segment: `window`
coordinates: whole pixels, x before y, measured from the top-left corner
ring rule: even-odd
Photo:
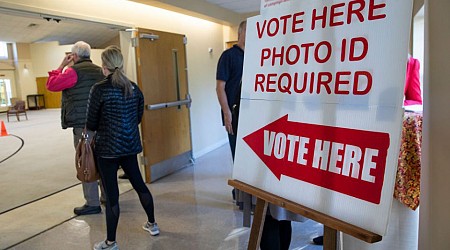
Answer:
[[[0,78],[0,106],[7,106],[11,105],[10,99],[11,97],[11,86],[10,79],[5,79]]]
[[[8,51],[6,42],[0,42],[0,59],[7,59],[8,57]]]

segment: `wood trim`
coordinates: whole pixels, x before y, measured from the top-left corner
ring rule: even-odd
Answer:
[[[228,180],[228,184],[240,190],[248,193],[266,201],[270,203],[284,208],[292,212],[306,217],[323,224],[325,226],[347,234],[364,241],[368,243],[373,243],[378,242],[382,240],[382,236],[340,220],[309,208],[298,204],[291,201],[267,192],[258,188],[251,186],[238,180]]]

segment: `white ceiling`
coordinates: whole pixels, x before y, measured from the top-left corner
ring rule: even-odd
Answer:
[[[72,44],[81,40],[88,42],[94,48],[100,47],[118,35],[118,30],[126,28],[115,26],[65,18],[53,16],[7,10],[0,8],[0,41],[11,42],[30,43],[34,43],[55,41],[59,41],[61,45]]]
[[[61,45],[68,44],[72,44],[80,40],[87,41],[93,48],[100,47],[113,38],[118,35],[118,30],[128,28],[126,27],[119,27],[111,25],[101,24],[84,21],[33,13],[28,13],[12,10],[0,8],[0,41],[28,43],[59,41]],[[193,0],[200,6],[208,5],[215,6],[225,9],[231,13],[241,14],[252,13],[259,11],[261,0]],[[146,4],[150,4],[156,1],[138,1]],[[159,2],[171,3],[171,1],[160,0]],[[214,17],[214,13],[208,13],[209,16]],[[61,19],[59,23],[54,19]],[[49,22],[46,17],[51,18]]]
[[[237,13],[243,14],[247,13],[256,12],[260,10],[260,6],[261,0],[205,0],[208,2],[230,10]]]

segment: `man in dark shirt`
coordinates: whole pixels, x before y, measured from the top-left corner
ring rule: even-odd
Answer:
[[[238,31],[238,40],[237,44],[223,52],[218,62],[216,76],[216,91],[222,112],[222,121],[227,132],[233,160],[234,162],[237,134],[237,126],[238,122],[237,120],[238,116],[234,116],[235,121],[232,114],[233,106],[238,109],[236,106],[240,100],[240,96],[241,84],[243,69],[246,27],[246,21],[242,21],[239,26]],[[233,189],[232,194],[233,198],[241,210],[243,206],[240,192]]]
[[[229,141],[233,159],[234,161],[236,143],[237,121],[233,121],[232,111],[235,104],[240,101],[240,96],[241,82],[243,70],[244,53],[245,45],[246,21],[240,23],[238,31],[238,41],[236,45],[222,53],[217,66],[216,81],[216,91],[221,108],[222,111],[223,123],[228,134]]]

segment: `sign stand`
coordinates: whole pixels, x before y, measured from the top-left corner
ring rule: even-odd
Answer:
[[[252,186],[237,180],[229,180],[228,184],[233,187],[247,193],[257,197],[257,201],[252,225],[248,247],[247,250],[258,250],[267,209],[269,203],[282,207],[292,212],[306,217],[323,224],[324,226],[324,241],[323,250],[337,250],[337,231],[340,231],[359,239],[369,243],[374,243],[382,240],[382,236],[340,220],[306,207]]]
[[[242,191],[243,201],[243,226],[246,227],[250,227],[251,225],[251,213],[252,201],[252,197],[250,194],[243,192]]]
[[[337,249],[337,230],[324,225],[324,235],[323,249],[326,250],[333,250]]]
[[[260,241],[262,233],[266,215],[267,212],[268,202],[262,199],[258,198],[257,199],[257,204],[256,204],[254,216],[253,223],[251,230],[248,248],[249,250],[252,249],[258,250],[260,245]]]

